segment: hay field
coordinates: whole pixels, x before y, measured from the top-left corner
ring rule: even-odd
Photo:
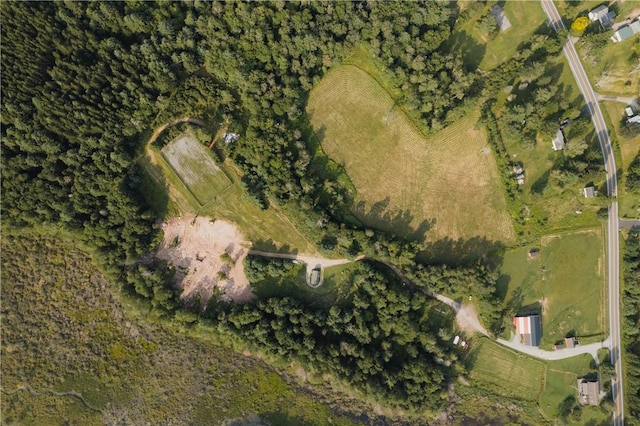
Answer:
[[[310,95],[307,111],[325,154],[343,166],[357,189],[355,215],[367,225],[389,230],[399,235],[421,239],[436,240],[445,238],[466,239],[479,236],[495,241],[510,241],[514,235],[495,161],[487,142],[485,130],[476,128],[479,114],[473,113],[427,139],[414,127],[388,94],[375,80],[355,66],[346,65],[337,69],[320,82]]]
[[[232,183],[223,171],[217,166],[204,146],[201,145],[195,138],[188,135],[183,135],[173,141],[162,149],[162,155],[167,162],[196,199],[201,205],[205,204]]]
[[[545,364],[535,359],[513,351],[487,339],[483,339],[477,350],[476,357],[469,377],[472,385],[481,387],[497,394],[517,399],[532,401],[537,401],[543,389],[543,382],[545,375]]]

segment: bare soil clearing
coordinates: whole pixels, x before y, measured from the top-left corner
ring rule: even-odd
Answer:
[[[164,235],[162,244],[157,254],[158,258],[166,260],[178,269],[176,277],[182,290],[181,299],[185,304],[192,304],[198,295],[203,308],[217,287],[221,290],[225,299],[244,304],[254,299],[253,293],[243,269],[242,263],[248,252],[248,243],[235,225],[221,220],[213,220],[203,217],[170,218],[163,225]],[[223,256],[225,252],[231,260],[224,261]]]

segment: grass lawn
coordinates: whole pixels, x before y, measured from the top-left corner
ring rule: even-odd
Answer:
[[[551,361],[547,362],[546,378],[544,388],[539,403],[540,409],[548,420],[553,420],[559,418],[559,406],[566,398],[572,396],[577,398],[577,379],[586,375],[593,371],[592,366],[593,359],[590,355],[583,354],[583,355],[559,361]],[[576,422],[571,419],[566,420],[571,424],[605,424],[608,419],[610,419],[610,415],[603,413],[600,407],[584,406],[580,420]]]
[[[545,363],[518,353],[487,339],[482,339],[472,355],[474,358],[470,375],[470,382],[472,386],[481,387],[502,396],[529,401],[537,401],[543,389],[543,380],[545,373]]]
[[[323,284],[316,288],[312,288],[306,284],[305,279],[306,266],[302,264],[295,267],[287,273],[277,278],[271,278],[251,284],[255,294],[260,300],[272,297],[293,297],[310,306],[322,308],[328,308],[341,301],[348,299],[352,286],[352,274],[361,265],[358,261],[350,263],[327,268],[323,271],[324,279]]]
[[[229,179],[224,172],[217,166],[210,153],[195,137],[185,134],[174,140],[162,149],[161,154],[182,182],[201,205],[205,204],[216,195],[220,193],[231,184]]]
[[[540,257],[536,259],[527,259],[527,253],[530,247],[525,247],[506,252],[498,285],[508,286],[506,300],[509,300],[520,291],[522,296],[521,310],[529,312],[536,311],[542,313],[542,331],[541,348],[548,350],[556,341],[573,332],[584,344],[603,339],[605,312],[605,296],[602,234],[599,228],[542,237],[536,248],[540,248]]]
[[[487,34],[482,32],[476,22],[497,2],[492,1],[481,7],[476,6],[469,8],[472,12],[467,20],[456,29],[448,45],[449,49],[463,49],[466,65],[471,68],[479,68],[486,71],[494,68],[504,62],[516,53],[520,44],[527,41],[540,25],[544,25],[546,17],[539,2],[532,1],[512,2],[502,2],[503,12],[511,24],[511,28],[497,33],[494,38],[489,38]],[[475,2],[464,2],[460,7],[468,6]]]
[[[612,141],[615,141],[614,146],[616,154],[616,163],[618,170],[622,170],[622,175],[619,174],[618,196],[620,216],[632,218],[640,217],[640,195],[627,192],[625,188],[626,176],[629,166],[633,160],[640,152],[640,135],[632,138],[625,138],[620,135],[620,119],[626,116],[624,103],[617,102],[603,101],[601,103],[605,117],[608,121],[609,127],[612,131],[610,133]]]
[[[453,125],[427,138],[418,131],[380,84],[360,67],[346,65],[336,69],[324,78],[311,92],[307,112],[325,153],[344,168],[357,190],[356,205],[353,213],[368,226],[384,229],[405,237],[432,240],[447,238],[456,239],[481,236],[494,241],[511,241],[514,236],[494,158],[488,146],[484,130],[477,128],[478,113],[471,113]]]
[[[577,379],[595,371],[592,364],[592,357],[586,354],[559,361],[541,361],[516,352],[502,346],[488,339],[482,338],[471,355],[472,365],[470,376],[470,389],[458,389],[466,396],[465,401],[481,391],[488,391],[504,399],[499,399],[501,410],[519,400],[518,406],[522,408],[527,417],[533,418],[535,423],[544,423],[535,417],[536,412],[544,417],[545,422],[552,422],[558,419],[560,404],[569,396],[577,397]],[[566,420],[569,424],[604,424],[609,417],[598,407],[583,407],[580,421]],[[488,395],[484,394],[476,403],[486,412],[474,413],[476,417],[485,415],[489,418],[496,413],[487,415],[490,408],[487,404]],[[472,407],[463,407],[463,410],[473,412]]]
[[[184,214],[199,215],[228,220],[237,224],[256,249],[279,250],[285,252],[317,253],[315,247],[296,228],[284,213],[272,206],[264,210],[247,194],[240,181],[241,173],[229,159],[218,166],[220,171],[215,174],[223,174],[229,182],[228,186],[219,192],[211,191],[213,197],[203,206],[177,175],[161,154],[147,147],[146,155],[139,161],[144,171],[141,182],[143,193],[159,217]]]
[[[599,197],[587,199],[582,195],[582,189],[590,180],[598,188],[605,184],[604,170],[588,180],[577,179],[568,182],[562,187],[551,182],[551,171],[556,163],[565,153],[553,151],[551,141],[555,134],[539,133],[535,145],[523,144],[519,135],[511,135],[503,131],[502,133],[507,151],[514,161],[522,162],[526,177],[522,190],[521,200],[529,208],[528,219],[525,225],[534,235],[569,229],[592,227],[598,225],[596,213],[606,202]],[[554,79],[564,92],[564,96],[570,100],[569,107],[565,112],[567,117],[578,117],[584,105],[583,99],[576,86],[570,69],[564,57],[560,56],[546,65],[553,68]],[[589,122],[584,139],[594,151],[600,152],[600,146]],[[503,91],[499,96],[495,111],[498,111],[507,98]],[[513,93],[517,93],[517,83]],[[582,211],[581,215],[575,212]]]

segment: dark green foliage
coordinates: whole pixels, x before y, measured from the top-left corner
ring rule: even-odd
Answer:
[[[332,373],[364,391],[382,398],[388,402],[408,407],[428,407],[435,410],[442,404],[445,379],[451,374],[451,369],[435,361],[439,357],[444,363],[455,360],[455,355],[447,351],[448,344],[439,336],[436,324],[429,317],[434,301],[420,291],[411,292],[401,286],[397,279],[387,275],[373,264],[363,263],[352,276],[353,288],[350,303],[319,310],[310,308],[293,298],[273,298],[259,301],[256,305],[233,306],[227,314],[220,315],[219,319],[235,332],[267,351],[285,357],[293,356],[315,371]]]
[[[269,278],[277,278],[285,274],[295,267],[295,264],[290,260],[269,258],[258,256],[247,256],[244,262],[244,270],[249,282],[254,283]]]
[[[626,186],[628,190],[633,191],[640,189],[640,152],[639,152],[629,166],[626,177]]]
[[[623,330],[623,340],[626,351],[623,358],[626,365],[625,395],[626,399],[625,406],[628,410],[625,417],[630,421],[640,422],[640,232],[631,230],[625,244],[625,252],[623,257],[624,275],[624,293],[622,298]]]

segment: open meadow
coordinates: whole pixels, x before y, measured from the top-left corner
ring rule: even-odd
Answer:
[[[470,113],[452,125],[427,138],[416,129],[383,88],[368,74],[356,67],[348,65],[339,67],[324,78],[312,91],[307,108],[308,115],[325,153],[344,168],[357,190],[354,214],[367,225],[386,230],[401,236],[419,239],[436,240],[445,238],[466,239],[479,236],[495,241],[510,241],[514,234],[494,159],[488,144],[484,130],[477,126],[478,113]]]
[[[499,395],[527,401],[537,401],[542,391],[545,366],[543,362],[503,347],[496,343],[487,339],[481,339],[479,346],[475,349],[473,365],[470,375],[470,383],[474,386],[480,386]]]
[[[552,345],[569,334],[581,337],[583,344],[604,339],[605,301],[603,246],[601,230],[596,228],[589,230],[543,237],[535,247],[525,247],[509,251],[505,254],[498,286],[508,286],[505,299],[508,303],[514,296],[521,295],[520,303],[516,304],[522,313],[537,312],[542,315],[542,330],[541,349],[550,350]],[[530,248],[540,249],[538,259],[530,259],[527,254]]]

